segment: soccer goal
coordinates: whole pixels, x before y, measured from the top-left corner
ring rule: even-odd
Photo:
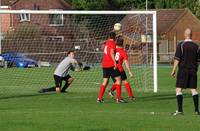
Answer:
[[[3,57],[10,57],[8,58],[4,58],[4,64],[0,70],[0,91],[1,95],[12,94],[27,94],[35,92],[40,88],[47,87],[54,85],[53,74],[54,71],[59,62],[66,56],[66,52],[72,49],[76,50],[76,59],[82,62],[82,67],[90,67],[89,70],[84,70],[80,72],[71,72],[71,74],[75,79],[74,83],[71,86],[72,89],[83,88],[83,90],[98,90],[102,79],[101,63],[103,51],[102,52],[103,43],[108,37],[109,32],[113,31],[113,27],[115,23],[121,23],[122,29],[116,33],[123,36],[124,42],[124,46],[129,56],[130,65],[134,74],[134,78],[128,78],[133,88],[137,88],[139,90],[149,91],[150,90],[157,92],[157,42],[156,15],[156,11],[72,11],[50,10],[0,10],[0,30],[1,34],[0,41],[0,52]],[[31,61],[35,61],[36,63],[31,63]]]

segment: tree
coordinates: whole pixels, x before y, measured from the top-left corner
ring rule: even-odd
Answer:
[[[135,1],[131,0],[71,0],[71,3],[74,9],[89,10],[129,10],[135,8],[141,8],[145,7],[145,0],[133,0]]]
[[[140,9],[145,9],[146,7],[146,0],[66,0],[66,1],[71,3],[74,9],[79,10],[123,10]],[[172,8],[176,9],[183,8],[189,8],[199,19],[200,17],[200,1],[198,0],[148,0],[148,9],[166,9]]]
[[[154,4],[156,9],[164,8],[162,9],[169,8],[176,8],[174,9],[181,8],[187,8],[191,10],[199,19],[200,17],[200,1],[198,0],[161,0],[157,1],[159,0],[154,0],[153,4]]]
[[[72,5],[74,9],[81,10],[101,10],[108,6],[107,0],[100,0],[98,1],[94,0],[96,1],[92,0],[72,0]]]
[[[200,19],[200,1],[199,0],[194,2],[192,2],[194,3],[189,6],[191,7],[189,7],[192,12]]]

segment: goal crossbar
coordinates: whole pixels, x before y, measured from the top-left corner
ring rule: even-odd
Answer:
[[[27,13],[31,14],[156,14],[156,11],[77,11],[61,10],[0,10],[0,14],[10,14],[8,13],[13,14]]]

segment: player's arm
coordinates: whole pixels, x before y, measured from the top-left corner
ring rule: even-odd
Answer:
[[[78,61],[74,59],[74,62],[73,60],[71,70],[74,71],[78,72],[81,71],[81,67],[79,66],[79,62]]]
[[[124,61],[124,65],[125,63],[126,69],[127,69],[130,76],[131,77],[133,77],[133,75],[130,68],[128,58],[128,56],[126,52],[122,53],[123,55]]]
[[[176,70],[179,63],[180,62],[176,59],[174,59],[174,63],[173,68],[171,74],[171,76],[175,77],[176,75]]]
[[[181,52],[181,43],[179,43],[176,49],[176,52],[174,57],[174,61],[173,68],[171,74],[171,76],[175,77],[176,75],[176,70],[179,63],[180,62],[182,53]]]
[[[198,65],[199,67],[200,61],[200,48],[199,46],[198,50],[197,54],[198,52],[197,56],[198,55],[197,59]]]
[[[116,70],[117,67],[114,55],[114,49],[111,48],[110,53],[112,59],[114,63],[114,67]]]
[[[125,65],[127,69],[130,76],[131,77],[133,77],[133,75],[130,68],[128,60],[126,60],[128,59],[124,60]]]

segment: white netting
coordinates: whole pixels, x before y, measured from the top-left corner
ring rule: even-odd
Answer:
[[[17,64],[10,61],[5,62],[9,68],[4,68],[0,69],[0,93],[5,96],[9,94],[23,94],[32,93],[43,87],[48,87],[54,85],[53,74],[55,68],[60,61],[66,56],[66,52],[71,49],[76,49],[76,59],[82,62],[84,66],[90,66],[91,70],[77,73],[72,71],[71,75],[75,77],[75,82],[71,85],[77,88],[84,88],[97,90],[102,80],[102,72],[100,66],[102,58],[102,44],[108,37],[109,32],[112,32],[114,23],[121,23],[122,27],[122,34],[125,41],[124,43],[124,47],[129,55],[130,64],[135,75],[134,79],[128,79],[133,87],[134,88],[138,88],[142,90],[146,90],[153,89],[153,36],[153,15],[151,14],[114,14],[70,14],[52,13],[50,14],[36,14],[32,13],[28,14],[20,14],[16,13],[12,14],[1,14],[1,30],[2,34],[1,41],[1,54],[10,53],[18,53],[36,61],[37,61],[38,67],[30,68],[16,68]],[[149,37],[146,37],[144,42],[142,39],[144,35]],[[9,28],[6,26],[2,26],[7,24]]]

